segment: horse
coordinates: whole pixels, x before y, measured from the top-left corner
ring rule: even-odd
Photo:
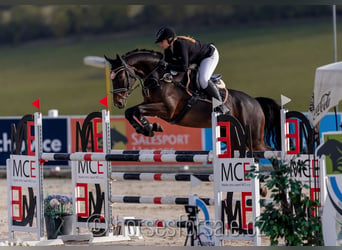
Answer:
[[[163,58],[163,54],[157,51],[142,49],[135,49],[121,56],[117,54],[115,59],[104,55],[104,58],[111,64],[112,95],[114,107],[121,109],[126,107],[128,97],[137,87],[141,86],[143,98],[143,102],[125,110],[125,117],[137,132],[147,136],[154,136],[154,132],[163,132],[162,127],[157,123],[152,124],[147,120],[145,116],[157,117],[170,123],[188,127],[201,128],[207,128],[211,127],[212,101],[201,94],[190,83],[195,82],[194,78],[191,73],[196,71],[190,69],[186,72],[176,74],[167,70],[160,63]],[[224,86],[219,89],[224,101],[229,110],[229,114],[236,118],[245,129],[246,125],[250,128],[251,140],[246,144],[247,148],[258,151],[265,151],[269,150],[280,149],[280,111],[280,106],[273,99],[264,97],[254,98],[244,92],[232,89],[227,89],[224,84],[223,80],[219,80]]]

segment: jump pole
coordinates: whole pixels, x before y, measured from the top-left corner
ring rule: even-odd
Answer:
[[[120,195],[114,196],[115,195],[111,196],[111,202],[115,203],[119,203],[150,204],[154,204],[175,205],[187,205],[191,203],[191,199],[183,197],[169,197],[147,196],[126,196]],[[215,205],[214,203],[214,199],[210,198],[203,198],[199,197],[199,199],[203,201],[207,206],[211,206]]]
[[[135,162],[188,162],[205,163],[211,163],[213,159],[213,155],[210,151],[208,154],[194,154],[190,152],[176,153],[177,154],[167,153],[160,154],[152,153],[138,153],[130,151],[124,153],[120,153],[116,151],[110,153],[86,152],[64,153],[42,153],[41,159],[51,161],[100,161]],[[253,158],[264,158],[269,159],[276,158],[280,158],[282,155],[281,151],[253,151]],[[231,158],[239,158],[240,156],[239,151],[234,151]]]
[[[215,177],[211,174],[176,174],[154,173],[133,173],[117,172],[113,172],[111,175],[111,179],[117,181],[131,180],[138,181],[191,181],[192,176],[202,181],[203,182],[213,182]]]

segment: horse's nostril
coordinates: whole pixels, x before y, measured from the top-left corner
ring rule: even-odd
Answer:
[[[114,104],[116,105],[115,106],[120,109],[124,108],[124,106],[122,102],[118,102]]]

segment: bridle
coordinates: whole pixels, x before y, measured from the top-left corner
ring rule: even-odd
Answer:
[[[114,90],[110,92],[115,95],[119,95],[122,98],[126,98],[125,96],[120,93],[128,93],[128,97],[133,91],[133,90],[137,88],[138,86],[139,85],[133,86],[131,88],[129,79],[133,79],[133,83],[134,82],[138,79],[140,82],[141,78],[140,77],[138,78],[132,69],[128,67],[128,66],[124,60],[120,57],[120,58],[122,65],[115,69],[111,70],[111,79],[114,80],[119,72],[124,71],[126,78],[124,85],[122,88],[112,89]]]
[[[122,65],[115,69],[111,69],[111,79],[114,80],[119,72],[124,71],[126,78],[124,84],[125,85],[121,88],[113,89],[112,94],[117,95],[122,99],[125,99],[132,94],[133,91],[140,86],[142,87],[144,95],[147,96],[149,95],[148,87],[146,87],[144,83],[148,79],[153,79],[153,80],[158,82],[158,79],[150,76],[161,66],[158,62],[156,67],[148,74],[143,78],[142,78],[135,74],[134,70],[130,67],[129,66],[122,57],[119,57]],[[134,84],[138,79],[139,83],[137,85],[133,84],[133,86],[130,86],[130,82],[129,79],[133,79]],[[127,96],[126,96],[121,93],[127,93]]]

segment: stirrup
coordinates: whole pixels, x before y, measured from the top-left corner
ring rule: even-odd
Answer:
[[[227,107],[223,104],[221,105],[220,105],[215,108],[214,107],[214,111],[220,114],[226,114],[230,112],[229,108]]]
[[[165,73],[161,79],[159,80],[161,80],[168,83],[172,83],[173,77],[174,76],[170,73]]]

